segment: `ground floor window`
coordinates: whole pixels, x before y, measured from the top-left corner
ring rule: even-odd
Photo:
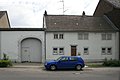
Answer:
[[[87,48],[84,48],[84,55],[89,55],[89,48],[85,47]]]
[[[55,48],[53,48],[53,55],[64,55],[64,48],[60,47],[59,48],[57,47]]]
[[[53,48],[53,54],[56,55],[58,54],[58,48]]]
[[[102,52],[101,50],[102,55],[111,55],[112,53],[112,48],[110,47],[106,47],[102,48]]]

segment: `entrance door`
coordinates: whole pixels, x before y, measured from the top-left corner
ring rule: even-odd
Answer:
[[[30,56],[29,47],[22,47],[22,62],[29,62],[30,60]]]
[[[71,46],[71,56],[76,56],[76,50],[77,52],[76,46]]]

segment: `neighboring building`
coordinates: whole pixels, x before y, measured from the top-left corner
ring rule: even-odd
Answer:
[[[120,0],[100,0],[96,9],[94,13],[94,16],[101,16],[106,15],[109,19],[110,20],[112,21],[115,26],[119,29],[119,42],[120,40]],[[119,60],[120,58],[120,48],[119,50]],[[120,41],[119,43],[119,48],[120,46]]]
[[[9,55],[9,59],[13,60],[11,61],[22,62],[44,62],[45,60],[45,50],[44,52],[45,48],[44,29],[42,28],[3,28],[5,29],[0,29],[1,35],[0,40],[1,38],[0,53],[2,59],[3,55],[3,54],[7,54],[8,57]]]
[[[0,29],[3,28],[10,28],[10,25],[8,16],[7,11],[0,11]],[[1,30],[0,32],[0,55],[1,53]],[[1,54],[0,56],[1,58]]]
[[[7,11],[0,11],[0,28],[10,28],[10,25],[8,16]]]
[[[118,59],[118,49],[119,51],[118,44],[118,38],[119,34],[118,29],[106,16],[100,17],[86,16],[84,12],[82,16],[74,15],[47,15],[47,12],[45,12],[44,17],[44,26],[46,29],[46,59],[55,59],[59,57],[60,56],[66,56],[64,55],[75,56],[80,55],[86,61],[100,61],[106,58],[111,59]]]

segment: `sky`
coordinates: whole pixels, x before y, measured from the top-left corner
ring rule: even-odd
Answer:
[[[8,13],[8,15],[11,27],[14,28],[24,28],[22,27],[31,28],[42,28],[43,18],[44,11],[46,10],[48,14],[55,15],[82,15],[82,12],[85,11],[86,15],[93,15],[94,12],[97,5],[99,1],[100,0],[64,0],[64,8],[63,5],[63,0],[0,0],[0,11],[7,11]],[[64,10],[64,14],[63,12]]]

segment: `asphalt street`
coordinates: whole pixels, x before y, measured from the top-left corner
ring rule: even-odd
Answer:
[[[0,68],[0,80],[120,80],[120,68],[84,68],[83,71],[67,70],[63,70],[51,71],[47,71],[44,69],[40,67],[33,67],[35,68],[31,67],[29,68],[27,67],[17,67],[13,68]]]

